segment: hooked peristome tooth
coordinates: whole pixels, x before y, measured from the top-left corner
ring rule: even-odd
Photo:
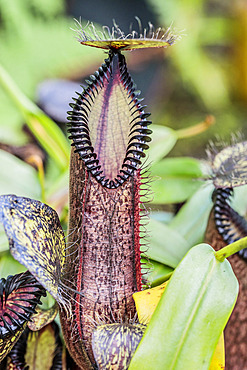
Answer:
[[[109,58],[90,79],[86,88],[72,106],[74,110],[69,113],[70,129],[69,127],[70,136],[76,149],[84,162],[88,170],[102,186],[113,189],[116,188],[134,174],[141,164],[140,158],[146,155],[142,152],[148,148],[147,142],[151,140],[149,136],[152,131],[145,126],[151,122],[145,120],[150,114],[143,111],[144,106],[141,105],[134,88],[132,79],[128,72],[124,56],[119,53],[111,53]],[[98,171],[97,164],[102,172],[102,176],[98,176]],[[90,106],[88,104],[88,99],[92,100]],[[94,153],[94,161],[90,160]],[[128,156],[131,152],[131,158]]]

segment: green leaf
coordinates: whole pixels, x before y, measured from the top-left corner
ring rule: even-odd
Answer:
[[[152,202],[154,204],[170,204],[184,202],[200,187],[200,183],[191,179],[181,178],[166,178],[168,179],[163,179],[155,181],[151,184],[151,188],[154,195]]]
[[[150,235],[150,244],[147,252],[147,256],[151,259],[172,267],[176,267],[177,265],[189,249],[190,247],[187,241],[177,232],[173,230],[168,226],[158,221],[151,219],[149,223],[148,228]]]
[[[41,195],[41,191],[39,182],[36,170],[32,167],[11,154],[4,151],[0,150],[1,173],[0,180],[0,194],[12,193],[18,195],[26,196],[39,199]]]
[[[40,110],[35,106],[34,106],[32,111],[25,110],[23,113],[27,124],[30,129],[40,143],[47,152],[56,163],[61,170],[65,170],[68,166],[69,160],[70,147],[68,142],[64,135],[58,126],[47,116]]]
[[[155,176],[159,176],[163,179],[169,177],[178,177],[191,178],[195,179],[202,176],[201,163],[199,160],[193,158],[187,157],[177,157],[173,158],[167,158],[160,161],[152,166],[151,170],[151,174]]]
[[[217,343],[231,313],[238,294],[238,282],[228,261],[220,262],[216,259],[214,249],[206,244],[200,244],[190,250],[174,272],[160,301],[141,342],[130,364],[129,370],[140,369],[168,369],[192,369],[208,369]]]
[[[151,168],[151,177],[157,177],[156,181],[152,182],[151,186],[154,196],[153,203],[159,204],[178,203],[187,200],[200,186],[202,182],[196,181],[197,178],[202,176],[201,164],[200,161],[193,158],[185,157],[179,158],[170,158],[164,159],[155,164]]]
[[[247,185],[243,185],[243,186],[236,187],[234,188],[234,192],[231,203],[232,208],[237,211],[240,215],[245,216],[247,205]]]
[[[156,125],[152,125],[151,127],[153,131],[152,136],[152,140],[150,144],[149,145],[150,147],[148,151],[148,156],[149,160],[153,163],[157,162],[169,153],[176,143],[177,139],[177,135],[175,131],[170,128],[164,126]]]
[[[211,195],[212,195],[214,187],[208,184],[207,186],[203,185],[188,201],[180,210],[170,223],[169,225],[173,230],[178,232],[184,237],[191,247],[197,243],[203,241],[203,239],[212,205]]]
[[[172,212],[160,211],[152,211],[151,218],[166,224],[170,222],[172,220],[173,216],[174,216]]]
[[[148,260],[142,258],[142,268],[147,271],[147,279],[153,288],[154,287],[161,284],[165,281],[166,281],[170,278],[171,272],[174,270],[171,267],[158,262],[150,259]]]
[[[54,327],[50,324],[37,332],[29,332],[28,340],[27,341],[26,352],[25,356],[26,364],[31,368],[39,370],[47,370],[52,368],[53,361],[56,348],[56,337]]]

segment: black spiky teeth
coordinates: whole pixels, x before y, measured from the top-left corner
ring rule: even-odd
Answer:
[[[27,272],[7,277],[7,279],[0,279],[0,339],[4,339],[15,334],[17,330],[21,329],[24,325],[31,317],[34,312],[35,314],[35,308],[37,304],[41,304],[40,297],[46,295],[45,289],[41,286],[28,270]]]
[[[234,241],[232,238],[233,235],[231,234],[232,230],[231,219],[231,214],[233,210],[230,206],[229,201],[230,203],[230,197],[231,197],[233,193],[233,189],[231,188],[228,188],[224,189],[216,189],[213,194],[214,202],[214,212],[215,224],[218,231],[221,236],[226,243],[231,243]]]
[[[30,331],[28,328],[26,328],[15,345],[12,349],[8,355],[10,360],[10,362],[13,367],[13,369],[18,369],[27,370],[30,368],[29,367],[26,363],[25,357],[26,353],[28,335]]]
[[[82,93],[77,93],[78,98],[72,99],[76,102],[69,104],[74,109],[68,112],[69,139],[73,140],[72,146],[75,146],[75,150],[83,161],[89,172],[102,186],[111,189],[117,188],[134,175],[136,170],[140,167],[141,159],[145,157],[144,151],[150,147],[147,143],[151,141],[150,134],[153,132],[147,127],[152,123],[148,119],[150,113],[143,112],[145,107],[140,103],[144,99],[139,99],[140,92],[135,90],[133,82],[128,72],[124,57],[119,53],[110,52],[109,57],[87,82],[87,86],[83,88]],[[115,62],[113,59],[118,56],[119,80],[123,87],[129,100],[126,106],[131,118],[127,129],[129,130],[128,139],[126,143],[126,147],[125,158],[123,159],[119,168],[110,178],[104,171],[104,166],[99,160],[97,151],[92,143],[89,121],[92,110],[95,109],[96,99],[102,88],[115,82],[110,81],[113,72]],[[106,100],[106,106],[110,101]],[[114,137],[115,132],[111,133]]]
[[[221,189],[220,188],[215,190],[213,194],[214,204],[214,212],[215,224],[217,229],[219,233],[227,244],[230,244],[234,242],[247,235],[247,224],[246,220],[233,209],[230,205],[230,200],[233,193],[233,188],[229,188]],[[247,260],[247,249],[245,248],[238,253],[243,259]]]

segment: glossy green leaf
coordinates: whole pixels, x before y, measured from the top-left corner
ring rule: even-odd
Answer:
[[[151,259],[172,267],[176,267],[177,265],[189,249],[190,247],[187,241],[177,232],[172,229],[168,226],[158,221],[151,219],[148,225],[148,228],[150,236],[150,244],[147,252],[147,256]]]
[[[208,369],[218,341],[234,306],[238,292],[238,282],[228,261],[220,262],[216,259],[214,249],[206,244],[200,244],[190,250],[174,272],[152,318],[141,342],[130,364],[129,370],[140,369],[146,370],[153,369],[159,370],[182,369],[199,370]]]
[[[214,187],[210,184],[205,184],[192,196],[173,219],[169,225],[171,229],[180,233],[184,237],[191,247],[196,244],[203,241],[204,235],[206,228],[210,211],[211,211],[212,205],[211,197],[213,192]]]
[[[147,153],[148,153],[148,157],[151,162],[151,163],[155,163],[161,159],[169,153],[176,143],[177,139],[177,135],[175,131],[170,128],[164,126],[156,125],[152,125],[152,130],[153,130],[151,143],[149,145],[150,147]]]
[[[154,219],[161,222],[166,224],[170,222],[172,220],[173,216],[174,216],[172,212],[160,211],[152,211],[151,215],[152,219]]]
[[[151,285],[153,287],[154,287],[161,284],[169,278],[170,278],[170,275],[173,270],[171,267],[158,262],[151,259],[147,260],[143,258],[141,262],[142,264],[142,268],[144,268],[146,273],[145,277]]]
[[[133,294],[133,298],[135,302],[136,308],[138,314],[138,318],[140,323],[148,324],[162,296],[166,287],[167,287],[168,281],[167,281],[162,284],[153,288],[137,292]],[[224,336],[222,332],[213,355],[209,370],[221,370],[225,369],[225,359],[224,340]]]
[[[152,201],[153,204],[170,204],[183,202],[187,200],[199,188],[201,184],[197,181],[191,179],[185,178],[169,178],[165,179],[160,179],[156,181],[151,184],[151,188],[154,195]]]
[[[225,351],[224,338],[224,334],[222,331],[222,333],[215,349],[214,355],[213,355],[209,370],[224,370],[225,368]]]
[[[191,158],[186,157],[182,158],[168,158],[158,162],[151,167],[151,174],[156,180],[151,183],[151,187],[154,195],[152,202],[158,204],[178,203],[186,200],[201,186],[201,182],[195,179],[202,176],[201,164],[198,160]]]
[[[193,158],[187,157],[176,157],[174,158],[167,158],[160,161],[152,166],[151,170],[151,174],[155,176],[159,176],[163,179],[169,177],[184,177],[191,178],[195,179],[202,176],[201,162]]]
[[[23,111],[23,116],[24,116],[28,126],[31,131],[35,136],[44,149],[48,152],[51,157],[56,163],[58,167],[62,170],[66,169],[69,163],[69,157],[70,149],[69,144],[64,135],[57,125],[47,116],[34,105],[33,111],[26,110]]]

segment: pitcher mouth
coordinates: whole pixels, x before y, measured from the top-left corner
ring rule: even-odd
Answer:
[[[116,188],[124,183],[129,177],[134,175],[141,163],[141,158],[145,157],[144,151],[150,147],[146,144],[152,140],[149,135],[153,132],[147,127],[152,123],[147,119],[150,114],[144,112],[145,106],[141,105],[142,99],[138,98],[140,92],[136,91],[132,80],[128,72],[124,56],[119,51],[110,51],[109,56],[95,74],[91,76],[86,86],[75,100],[75,103],[69,105],[74,109],[68,113],[70,138],[78,153],[83,161],[89,172],[102,186],[112,189]]]
[[[32,314],[35,313],[35,308],[37,304],[41,304],[40,298],[47,295],[46,294],[45,290],[28,271],[18,274],[14,276],[8,276],[7,279],[0,279],[0,297],[1,295],[0,304],[0,340],[7,340],[13,336],[15,337],[18,333],[24,330],[25,324],[30,319]]]

